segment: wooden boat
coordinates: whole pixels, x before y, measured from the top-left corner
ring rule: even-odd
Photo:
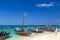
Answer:
[[[23,15],[23,22],[22,20],[23,24],[21,30],[17,31],[16,29],[14,30],[16,34],[23,36],[28,36],[32,33],[31,32],[29,29],[28,32],[25,32],[24,29],[24,16],[26,15]]]
[[[51,29],[45,28],[45,31],[54,32],[54,29]]]
[[[30,29],[33,31],[31,32],[43,33],[43,29],[41,28],[39,29],[38,27],[34,27],[37,28],[34,30]],[[35,30],[37,29],[38,31]]]
[[[49,25],[45,26],[44,30],[46,31],[53,32],[54,32],[54,31],[53,27],[49,27],[47,26]]]
[[[43,33],[43,30],[38,30],[37,34],[38,33]],[[36,30],[32,30],[32,32],[36,32]]]
[[[29,32],[17,31],[15,29],[15,33],[22,36],[29,36],[30,34],[30,32]]]
[[[25,36],[29,36],[31,34],[31,30],[29,28],[27,32],[24,31],[24,29],[16,31],[18,30],[16,29],[14,29],[15,33],[18,35]]]
[[[5,33],[5,39],[10,37],[10,33]]]
[[[3,32],[3,29],[1,33],[0,31],[0,40],[3,40],[10,37],[10,31],[9,33],[5,32]]]

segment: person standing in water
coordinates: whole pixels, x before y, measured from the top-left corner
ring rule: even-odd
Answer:
[[[57,26],[55,29],[55,36],[56,36],[58,31]]]

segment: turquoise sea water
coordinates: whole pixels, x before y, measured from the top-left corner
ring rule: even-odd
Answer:
[[[17,27],[21,28],[23,26],[21,25],[0,25],[0,32],[3,27],[5,30],[5,31],[9,32],[9,28],[11,31],[10,36],[12,36],[16,35],[14,31],[14,28]],[[36,25],[26,25],[24,26],[26,30],[26,32],[28,27],[33,29],[34,30],[36,29],[32,27],[36,27]],[[55,28],[56,27],[57,27],[59,31],[60,29],[60,25],[50,25],[50,26]],[[37,27],[41,27],[39,28],[46,27],[43,25],[37,25]]]

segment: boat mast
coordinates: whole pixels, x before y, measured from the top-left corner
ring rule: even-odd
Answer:
[[[22,25],[22,30],[24,27],[24,16],[23,14]]]
[[[48,28],[48,24],[44,25]]]
[[[38,22],[36,22],[36,28],[38,28]]]
[[[22,29],[24,32],[24,19],[27,14],[26,13],[25,11],[23,16],[22,23]]]

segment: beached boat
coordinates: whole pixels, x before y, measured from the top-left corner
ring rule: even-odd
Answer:
[[[48,28],[43,29],[46,31],[54,32],[54,29]]]
[[[32,33],[31,32],[29,29],[26,33],[24,27],[24,18],[26,14],[24,13],[22,22],[23,24],[21,30],[17,31],[18,30],[14,29],[15,33],[22,36],[28,36]]]
[[[15,33],[22,36],[29,36],[31,34],[28,30],[28,32],[22,31],[23,30],[17,31],[15,28]]]
[[[43,30],[40,29],[39,31],[38,29],[37,33],[43,33]],[[32,32],[36,32],[36,31],[37,30],[32,30]]]
[[[30,29],[32,30],[32,32],[43,33],[43,29],[41,28],[35,27],[35,30]]]
[[[4,30],[3,28],[1,33],[0,31],[0,40],[3,40],[10,37],[10,30],[8,33],[4,31]]]
[[[54,32],[54,28],[52,27],[50,27],[47,25],[46,24],[44,29],[45,31]]]

